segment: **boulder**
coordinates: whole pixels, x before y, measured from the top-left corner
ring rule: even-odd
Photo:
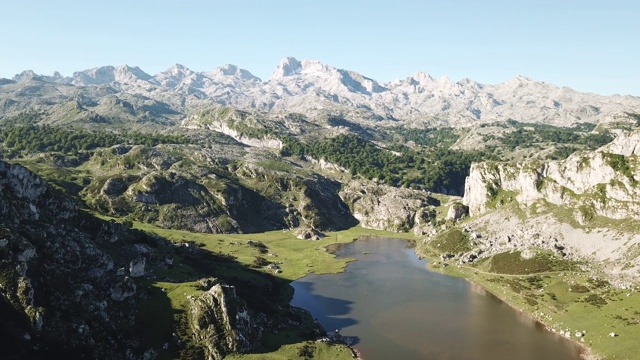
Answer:
[[[134,277],[140,277],[145,275],[145,269],[146,261],[144,258],[140,258],[130,262],[129,269],[129,276]]]
[[[323,233],[315,229],[307,227],[300,227],[302,228],[298,228],[295,232],[297,239],[315,240],[319,240],[325,236]]]
[[[461,203],[457,202],[450,206],[445,219],[449,220],[456,221],[460,219],[469,213],[469,209],[468,207]]]

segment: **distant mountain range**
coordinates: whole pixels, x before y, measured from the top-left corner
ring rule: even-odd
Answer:
[[[560,87],[520,76],[503,83],[492,85],[479,83],[469,79],[454,82],[446,77],[436,79],[423,72],[418,72],[408,78],[382,83],[350,70],[339,69],[315,60],[299,60],[288,56],[282,60],[268,80],[264,81],[245,70],[229,64],[214,69],[208,72],[195,72],[179,64],[153,76],[136,67],[127,66],[105,66],[76,72],[68,78],[56,72],[53,76],[39,75],[28,69],[11,79],[0,79],[0,116],[35,110],[68,119],[71,110],[84,117],[145,116],[160,121],[174,122],[197,110],[221,104],[243,109],[255,109],[266,112],[297,112],[311,117],[326,114],[343,116],[352,120],[411,126],[431,126],[446,125],[461,126],[511,119],[528,122],[541,122],[565,126],[577,122],[602,122],[626,112],[640,113],[640,97],[615,95],[607,96],[578,92],[566,87]]]

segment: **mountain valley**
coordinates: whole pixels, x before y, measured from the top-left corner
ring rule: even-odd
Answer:
[[[340,69],[312,60],[289,58],[284,58],[266,82],[231,64],[206,72],[195,72],[179,64],[153,76],[134,66],[106,66],[63,75],[43,76],[27,70],[11,79],[0,79],[0,297],[3,336],[17,344],[1,353],[6,358],[45,358],[47,354],[77,351],[78,358],[199,358],[216,359],[248,353],[306,358],[352,358],[346,345],[317,340],[325,333],[306,311],[288,305],[293,291],[288,283],[309,273],[338,272],[347,264],[325,248],[367,234],[412,239],[433,270],[471,279],[557,332],[584,344],[593,358],[629,358],[640,330],[638,292],[640,261],[639,192],[640,97],[585,94],[519,76],[503,84],[487,85],[467,79],[456,82],[419,72],[405,79],[382,84],[353,71]],[[582,318],[588,311],[609,325],[590,323]],[[589,326],[589,335],[574,336],[581,326]]]

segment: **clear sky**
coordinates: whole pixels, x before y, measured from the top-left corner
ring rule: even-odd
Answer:
[[[482,83],[499,83],[519,75],[578,90],[604,94],[627,94],[640,96],[640,1],[636,0],[505,0],[501,1],[429,0],[151,0],[106,1],[88,0],[0,0],[0,77],[12,77],[23,70],[30,69],[40,74],[51,74],[56,70],[67,76],[76,71],[104,65],[133,65],[153,75],[179,62],[195,71],[206,71],[230,62],[266,80],[283,57],[293,56],[299,59],[315,59],[336,67],[352,70],[380,81],[404,78],[418,71],[425,71],[436,77],[447,76],[455,81],[468,77]]]

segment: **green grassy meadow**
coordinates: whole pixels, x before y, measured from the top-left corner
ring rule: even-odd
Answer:
[[[448,266],[443,266],[438,257],[440,253],[435,247],[421,244],[419,251],[422,255],[430,259],[428,268],[453,276],[463,277],[481,286],[515,308],[528,314],[545,325],[548,330],[564,334],[569,333],[567,337],[588,348],[589,353],[599,359],[624,359],[631,360],[640,358],[640,346],[637,341],[640,337],[640,292],[633,290],[616,288],[602,278],[598,272],[587,272],[580,270],[579,264],[555,258],[551,255],[543,253],[531,259],[521,259],[518,252],[500,254],[480,261],[473,265],[460,265],[453,262]],[[576,336],[576,332],[583,333],[583,336]],[[617,334],[613,338],[610,333]]]
[[[144,223],[134,222],[132,227],[159,235],[177,243],[184,243],[208,250],[212,255],[229,261],[219,261],[206,265],[215,268],[217,274],[258,285],[268,277],[275,277],[285,282],[296,280],[310,273],[321,274],[342,272],[351,259],[337,259],[329,249],[336,244],[351,242],[362,236],[373,236],[414,239],[413,235],[365,229],[359,226],[344,231],[325,233],[326,237],[317,241],[297,239],[293,231],[275,231],[253,234],[204,234],[178,230],[164,229]],[[166,338],[166,332],[175,329],[177,333],[187,334],[188,329],[183,314],[187,311],[189,304],[188,296],[198,296],[203,290],[199,288],[197,281],[187,281],[199,273],[200,269],[193,267],[192,262],[176,257],[171,270],[158,270],[157,277],[171,278],[171,281],[158,281],[149,284],[148,298],[144,305],[145,323],[152,329],[146,338],[149,345],[160,349],[162,345],[158,339]],[[229,359],[289,359],[302,358],[325,359],[353,359],[353,353],[346,345],[304,340],[299,331],[285,329],[275,334],[265,333],[261,344],[250,354],[232,354],[225,357]],[[159,351],[159,359],[170,359],[174,353],[170,351]],[[270,270],[259,258],[277,265],[282,271]],[[287,303],[293,294],[290,288],[281,295]],[[187,349],[180,354],[188,354],[190,344],[186,344]],[[112,218],[101,216],[105,220],[118,220]],[[170,302],[170,310],[166,301],[167,297]],[[314,324],[306,324],[311,329]]]

